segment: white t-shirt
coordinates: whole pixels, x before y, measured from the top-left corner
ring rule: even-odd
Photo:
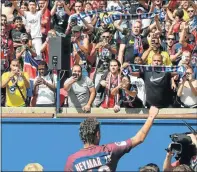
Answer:
[[[42,13],[43,12],[39,11],[34,14],[30,13],[32,12],[26,11],[23,13],[25,14],[26,22],[26,27],[30,29],[30,32],[32,39],[36,38],[40,38],[42,37],[41,28],[41,21]]]
[[[72,84],[71,88],[68,91],[68,103],[69,107],[81,108],[81,107],[85,106],[88,102],[90,97],[90,93],[89,89],[93,87],[94,87],[93,81],[88,77],[86,76],[82,76],[82,78],[78,81]],[[70,78],[68,78],[64,83],[64,85],[68,83],[70,80]]]
[[[38,95],[37,99],[36,104],[54,104],[55,102],[55,94],[50,88],[43,84],[41,85],[39,85],[38,94]],[[52,78],[53,76],[53,84],[54,82],[56,86],[57,82],[57,76],[58,75],[54,74],[50,76],[50,74],[47,75],[43,77],[42,78],[47,82],[50,84],[52,84],[51,76]],[[34,81],[34,85],[36,81],[39,77],[36,77]]]
[[[145,106],[146,100],[145,85],[143,80],[144,79],[133,76],[130,76],[131,81],[131,85],[132,84],[136,85],[138,90],[138,95],[137,93],[138,98],[140,98]]]

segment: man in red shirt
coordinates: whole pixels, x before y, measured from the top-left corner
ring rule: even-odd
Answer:
[[[50,29],[50,22],[51,18],[49,9],[47,8],[42,16],[41,21],[41,28],[42,38],[42,42],[45,42],[47,35],[47,34]],[[44,8],[45,4],[45,0],[39,0],[38,2],[40,10],[42,10]]]
[[[152,106],[150,109],[148,118],[145,123],[144,125],[134,137],[130,138],[127,140],[121,142],[117,142],[100,146],[99,144],[101,135],[100,130],[100,126],[99,122],[95,119],[93,118],[89,118],[83,121],[80,125],[79,133],[82,141],[84,145],[84,148],[68,157],[66,165],[64,171],[90,171],[94,170],[99,171],[116,171],[116,168],[119,160],[124,154],[129,152],[130,150],[138,145],[144,141],[154,121],[154,119],[157,115],[159,111],[157,108]]]

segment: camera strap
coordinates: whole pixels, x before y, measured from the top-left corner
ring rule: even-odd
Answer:
[[[26,107],[28,105],[26,99],[23,94],[20,88],[17,83],[15,85],[16,87],[19,91],[23,100],[24,100],[25,104]]]
[[[189,129],[193,134],[197,134],[197,132],[184,120],[182,120],[183,122]]]

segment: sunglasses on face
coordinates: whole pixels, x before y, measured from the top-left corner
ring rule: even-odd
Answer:
[[[195,11],[193,10],[189,10],[186,12],[191,13],[189,12],[193,13]]]
[[[176,40],[173,38],[168,38],[168,40]]]

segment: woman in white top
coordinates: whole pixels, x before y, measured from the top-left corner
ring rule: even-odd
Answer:
[[[180,97],[180,100],[184,107],[197,107],[197,80],[193,79],[192,78],[193,72],[192,68],[188,68],[186,71],[186,73],[184,77],[182,78],[182,82],[180,82],[178,89],[177,96]]]

